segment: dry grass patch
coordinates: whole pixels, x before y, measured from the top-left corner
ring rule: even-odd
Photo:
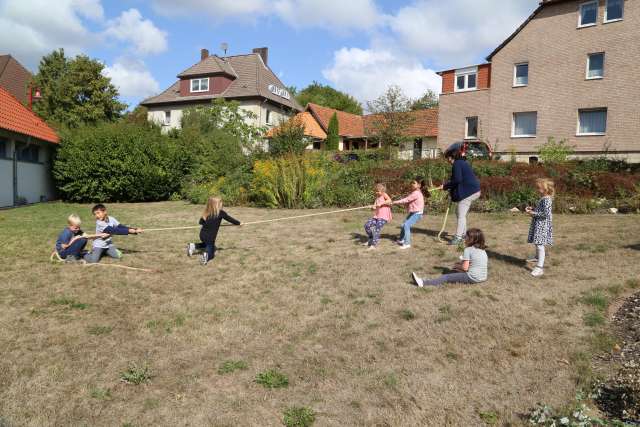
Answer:
[[[411,285],[410,271],[435,276],[455,262],[460,252],[433,241],[443,218],[428,215],[415,227],[412,251],[401,251],[386,237],[377,252],[365,252],[358,242],[367,211],[252,227],[225,227],[221,231],[216,259],[205,268],[184,255],[184,244],[197,238],[197,229],[115,238],[125,255],[122,265],[153,269],[152,273],[48,263],[48,256],[69,212],[81,213],[86,231],[91,231],[89,206],[52,203],[0,212],[0,270],[4,271],[0,293],[0,416],[10,425],[154,426],[159,425],[280,426],[288,413],[290,425],[303,425],[312,413],[315,426],[419,425],[458,426],[527,424],[520,416],[541,401],[560,408],[595,377],[590,360],[597,351],[608,351],[613,344],[606,325],[586,326],[584,316],[596,313],[606,319],[606,305],[640,286],[640,253],[637,249],[640,223],[635,216],[556,216],[557,245],[549,250],[545,280],[532,279],[523,260],[533,252],[525,243],[529,222],[524,216],[470,214],[470,224],[484,229],[489,244],[490,281],[482,285],[419,289]],[[201,208],[178,202],[147,204],[112,204],[108,209],[120,222],[149,228],[195,225]],[[231,215],[249,221],[295,215],[302,212],[229,207]],[[271,390],[262,384],[283,384],[272,371],[285,375],[287,386]],[[396,235],[401,216],[384,230],[384,235]]]

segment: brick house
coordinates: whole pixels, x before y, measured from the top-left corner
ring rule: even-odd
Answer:
[[[148,108],[148,119],[162,125],[165,130],[180,127],[183,110],[187,108],[209,104],[216,98],[238,101],[242,110],[253,112],[256,117],[249,122],[254,125],[270,127],[303,109],[287,91],[285,86],[268,66],[268,48],[256,48],[251,54],[221,57],[209,54],[208,49],[202,49],[200,61],[177,75],[178,80],[162,93],[144,100],[140,104]]]
[[[335,113],[338,121],[339,151],[352,150],[364,150],[374,148],[378,148],[378,144],[373,136],[374,132],[374,121],[382,119],[378,115],[358,115],[341,111],[311,103],[309,103],[304,112],[296,114],[295,118],[301,122],[305,128],[305,135],[310,142],[309,149],[321,149],[324,145],[327,135],[330,120]],[[438,109],[429,109],[400,113],[411,115],[413,120],[404,132],[404,136],[411,141],[400,146],[399,157],[407,160],[411,159],[430,158],[437,156],[438,152],[437,146],[438,126]],[[268,133],[267,138],[272,135],[275,128]]]
[[[439,72],[442,77],[439,122],[439,147],[443,148],[458,140],[482,140],[490,144],[497,153],[523,161],[536,159],[539,147],[550,137],[566,141],[576,150],[576,157],[589,157],[608,153],[634,161],[640,161],[640,107],[636,101],[640,96],[640,86],[633,75],[640,57],[640,2],[632,0],[544,0],[522,25],[487,57],[487,63]]]

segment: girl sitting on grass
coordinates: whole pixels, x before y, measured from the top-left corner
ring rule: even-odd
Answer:
[[[475,284],[485,282],[488,277],[488,257],[486,251],[485,239],[481,230],[477,229],[471,229],[466,232],[464,241],[465,247],[463,254],[460,258],[460,262],[456,263],[454,267],[455,273],[445,274],[438,278],[430,280],[420,278],[416,273],[412,273],[412,277],[415,283],[418,287],[431,286],[440,286],[446,283]]]
[[[372,208],[375,212],[373,217],[366,222],[364,227],[368,237],[368,241],[365,245],[370,250],[375,250],[379,242],[382,229],[386,224],[392,220],[391,205],[392,201],[386,192],[386,188],[384,184],[379,183],[375,185],[375,194],[376,198]]]
[[[536,267],[532,270],[531,275],[538,278],[544,274],[544,266],[546,253],[545,246],[549,246],[553,245],[553,235],[552,212],[553,198],[555,194],[555,184],[551,179],[541,178],[536,180],[537,191],[542,197],[538,202],[535,209],[527,207],[525,212],[531,216],[532,220],[529,232],[528,243],[536,245],[536,256],[526,262],[536,263]]]
[[[423,192],[422,191],[425,186],[425,183],[422,177],[417,177],[409,183],[412,191],[406,198],[404,198],[391,203],[394,205],[405,205],[408,211],[408,215],[403,223],[401,232],[397,243],[400,245],[401,249],[407,249],[411,248],[411,227],[417,223],[422,217],[424,213],[424,207],[425,205]]]
[[[210,197],[207,202],[205,209],[198,223],[202,226],[200,233],[200,243],[188,243],[187,248],[187,254],[190,258],[198,250],[204,250],[201,256],[201,264],[205,265],[214,258],[216,249],[215,244],[216,238],[223,219],[232,224],[238,226],[242,223],[228,215],[223,209],[223,204],[221,199],[217,197]]]

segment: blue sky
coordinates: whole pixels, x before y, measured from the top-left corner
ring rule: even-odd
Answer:
[[[220,42],[228,42],[231,54],[248,53],[253,47],[269,47],[269,64],[285,84],[303,88],[314,80],[329,84],[350,93],[363,102],[376,97],[392,84],[401,86],[410,97],[417,97],[427,89],[438,90],[440,83],[435,71],[479,62],[535,9],[538,0],[447,0],[245,0],[56,0],[0,0],[0,54],[10,53],[34,72],[41,55],[61,46],[71,55],[85,53],[104,62],[105,71],[119,88],[123,100],[133,107],[145,97],[164,89],[175,81],[176,74],[199,60],[199,50],[204,48],[221,55]]]

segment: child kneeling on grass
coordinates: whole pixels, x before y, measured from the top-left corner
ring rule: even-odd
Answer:
[[[216,197],[210,197],[207,202],[205,209],[198,223],[202,226],[200,233],[200,243],[188,243],[187,248],[187,254],[190,258],[198,250],[204,250],[200,260],[202,265],[205,265],[214,258],[216,249],[215,242],[223,219],[232,224],[237,226],[241,225],[241,222],[228,215],[223,209],[223,204],[221,199]]]
[[[477,229],[469,229],[464,237],[465,247],[462,257],[460,257],[461,261],[454,266],[456,273],[446,274],[436,279],[429,280],[420,278],[416,273],[412,273],[412,277],[415,283],[418,287],[431,286],[440,286],[446,283],[475,284],[485,282],[488,277],[488,257],[486,251],[485,239],[481,230]]]
[[[86,235],[81,229],[81,219],[76,214],[71,214],[67,219],[68,225],[60,234],[56,242],[55,248],[59,257],[67,262],[80,261],[87,252],[85,250],[88,240],[108,237],[108,235],[103,233],[94,235]]]
[[[121,224],[113,217],[108,215],[105,205],[101,204],[97,204],[92,208],[92,212],[96,220],[96,235],[98,235],[93,243],[92,251],[83,258],[89,263],[98,263],[104,254],[112,258],[117,259],[122,259],[122,252],[113,244],[112,235],[119,235],[138,234],[143,232],[143,229],[130,227]]]

